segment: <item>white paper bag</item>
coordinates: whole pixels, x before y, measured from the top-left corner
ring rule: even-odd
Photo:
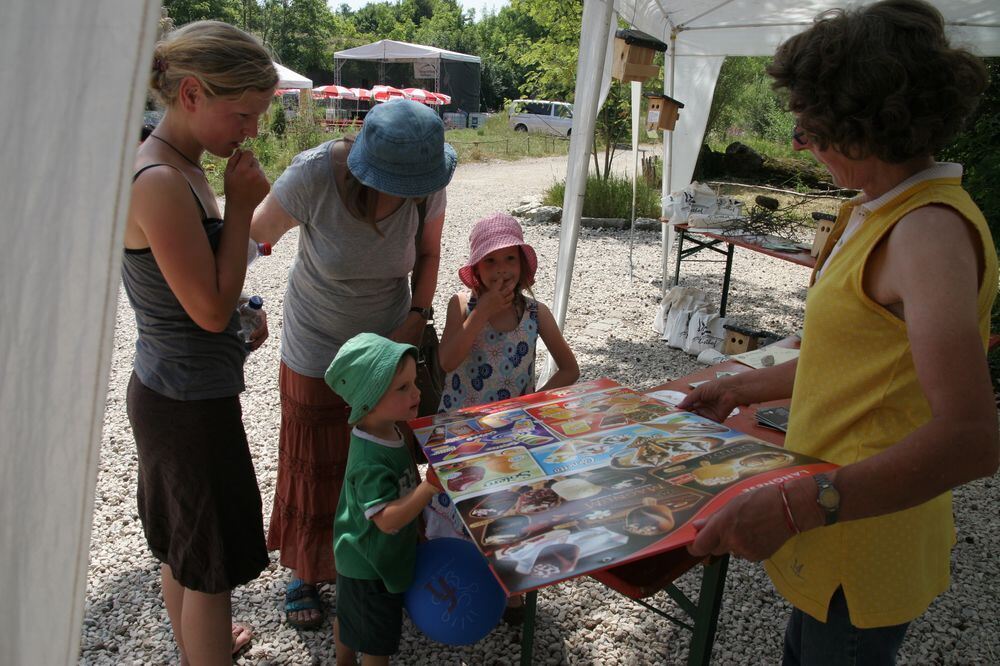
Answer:
[[[682,190],[670,194],[666,199],[665,216],[673,224],[687,223],[693,227],[706,228],[727,228],[741,224],[743,216],[743,203],[734,198],[726,196],[718,196],[707,186],[694,181]]]
[[[721,317],[716,313],[700,311],[693,313],[690,318],[687,333],[687,338],[683,350],[690,354],[697,355],[708,348],[722,351],[724,345],[726,332],[723,328],[728,319]]]

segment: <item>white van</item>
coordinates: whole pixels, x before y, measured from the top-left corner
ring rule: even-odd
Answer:
[[[541,132],[559,136],[569,137],[572,129],[573,109],[572,104],[561,102],[542,100],[521,99],[512,101],[509,108],[509,126],[516,131],[531,132]]]

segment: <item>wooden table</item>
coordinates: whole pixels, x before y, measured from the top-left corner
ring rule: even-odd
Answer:
[[[691,556],[684,547],[591,574],[592,578],[627,597],[646,609],[692,632],[687,663],[691,666],[707,666],[710,662],[729,562],[729,555],[716,558],[698,558]],[[725,425],[775,445],[784,446],[784,433],[759,426],[755,417],[757,408],[788,405],[789,400],[780,400],[740,408],[739,413],[725,421]],[[671,390],[689,393],[693,382],[715,379],[718,372],[742,373],[753,369],[736,361],[727,361],[663,384],[647,391]],[[526,608],[524,624],[522,628],[521,666],[531,666],[538,590],[526,593]],[[679,577],[702,564],[702,580],[697,600],[690,599],[673,584]],[[688,617],[681,619],[650,604],[644,599],[664,590]],[[774,343],[783,347],[798,347],[798,338],[792,337]]]
[[[674,226],[678,233],[678,244],[674,275],[672,285],[679,285],[679,276],[682,261],[724,261],[720,260],[688,259],[693,255],[698,254],[705,249],[725,256],[725,268],[720,305],[720,316],[725,316],[731,279],[732,262],[735,248],[740,247],[809,268],[814,270],[817,260],[807,251],[795,253],[769,249],[751,241],[746,237],[722,235],[689,227],[687,224],[679,224]],[[684,248],[685,242],[691,243],[691,247]],[[726,248],[722,250],[719,246],[725,244]],[[700,236],[708,240],[703,240],[695,236]]]

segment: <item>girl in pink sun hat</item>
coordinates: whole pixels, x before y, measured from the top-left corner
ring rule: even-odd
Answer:
[[[538,261],[534,249],[524,242],[522,230],[516,219],[503,213],[494,213],[478,221],[470,233],[470,259],[459,271],[459,277],[469,289],[453,295],[449,302],[446,323],[439,348],[441,365],[446,374],[439,412],[449,412],[461,408],[494,402],[535,392],[535,345],[540,335],[559,370],[539,390],[554,389],[574,383],[580,377],[577,361],[548,308],[531,297],[530,288],[534,281]],[[424,513],[428,538],[449,537],[467,538],[460,518],[445,493],[433,497]],[[516,597],[509,600],[503,619],[510,624],[520,624],[523,619],[523,599]]]
[[[549,309],[530,296],[537,266],[535,250],[524,242],[522,230],[516,219],[503,213],[494,213],[476,222],[470,234],[470,259],[459,271],[459,278],[470,289],[453,295],[449,303],[445,328],[441,338],[440,358],[446,377],[439,412],[492,402],[535,392],[535,343],[540,335],[559,369],[538,391],[570,385],[579,378],[579,369],[574,355],[562,335]]]

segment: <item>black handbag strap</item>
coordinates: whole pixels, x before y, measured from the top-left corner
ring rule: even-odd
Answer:
[[[420,253],[422,234],[426,218],[427,206],[427,201],[426,197],[418,200],[416,204],[418,216],[418,223],[415,238],[415,256],[413,269],[411,275],[411,295],[414,291],[417,272],[420,260]],[[433,317],[429,320],[433,321]]]

